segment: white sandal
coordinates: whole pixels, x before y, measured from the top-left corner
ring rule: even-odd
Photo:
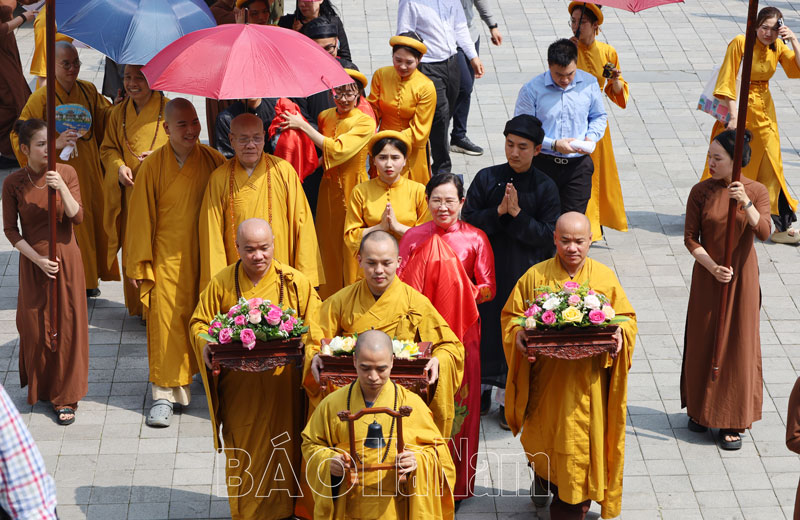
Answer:
[[[155,400],[151,407],[145,424],[150,427],[156,427],[161,428],[170,426],[171,418],[173,414],[173,403],[164,399]]]

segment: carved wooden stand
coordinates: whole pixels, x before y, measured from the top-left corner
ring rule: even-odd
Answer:
[[[529,361],[533,361],[540,356],[559,359],[576,360],[596,356],[606,352],[614,356],[616,352],[616,343],[614,339],[614,335],[618,327],[614,325],[600,327],[586,327],[582,328],[569,326],[563,329],[540,329],[526,330],[527,342],[527,350]]]
[[[432,342],[422,342],[418,344],[421,355],[414,359],[405,359],[395,358],[391,374],[391,380],[419,395],[429,405],[435,392],[436,383],[428,385],[424,369],[430,359],[432,346]],[[353,356],[338,356],[320,355],[324,367],[320,372],[320,386],[325,396],[339,388],[348,385],[357,379],[357,374],[353,362]],[[322,339],[322,345],[327,344],[331,339]]]
[[[349,456],[350,460],[347,462],[351,465],[346,470],[345,478],[349,481],[351,485],[357,485],[359,482],[359,473],[383,470],[391,470],[396,469],[396,465],[394,461],[390,464],[365,464],[357,454],[355,442],[354,422],[364,415],[384,413],[397,419],[397,431],[396,450],[398,454],[404,452],[403,422],[403,418],[410,416],[413,407],[407,406],[401,406],[397,412],[388,407],[370,408],[366,408],[361,410],[355,414],[351,414],[349,409],[342,411],[337,414],[340,420],[348,423],[349,444],[350,448]],[[406,480],[406,475],[404,474],[399,476],[398,483],[403,484]]]
[[[253,372],[261,372],[288,365],[294,362],[296,367],[302,369],[304,357],[304,345],[300,336],[286,339],[276,340],[267,342],[257,341],[253,349],[249,350],[243,347],[242,343],[238,341],[225,344],[208,344],[213,376],[218,376],[222,368],[236,371]]]

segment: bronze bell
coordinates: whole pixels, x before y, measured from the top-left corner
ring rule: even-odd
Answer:
[[[368,426],[367,436],[364,442],[364,447],[374,449],[379,449],[386,446],[386,443],[383,437],[382,427],[376,420]]]

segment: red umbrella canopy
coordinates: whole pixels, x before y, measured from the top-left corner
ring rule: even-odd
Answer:
[[[589,3],[626,10],[635,13],[650,8],[673,3],[684,3],[684,0],[592,0]]]
[[[152,89],[220,99],[237,99],[267,97],[305,97],[338,86],[354,82],[334,58],[312,40],[297,32],[279,27],[244,24],[227,24],[190,33],[173,42],[156,55],[142,70]]]

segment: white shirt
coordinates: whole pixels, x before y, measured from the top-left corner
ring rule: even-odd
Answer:
[[[477,55],[467,24],[464,10],[459,0],[399,0],[398,12],[397,35],[410,30],[417,32],[423,39],[428,51],[422,58],[421,62],[438,62],[446,60],[456,54],[458,46],[462,49],[469,60],[474,59]]]

